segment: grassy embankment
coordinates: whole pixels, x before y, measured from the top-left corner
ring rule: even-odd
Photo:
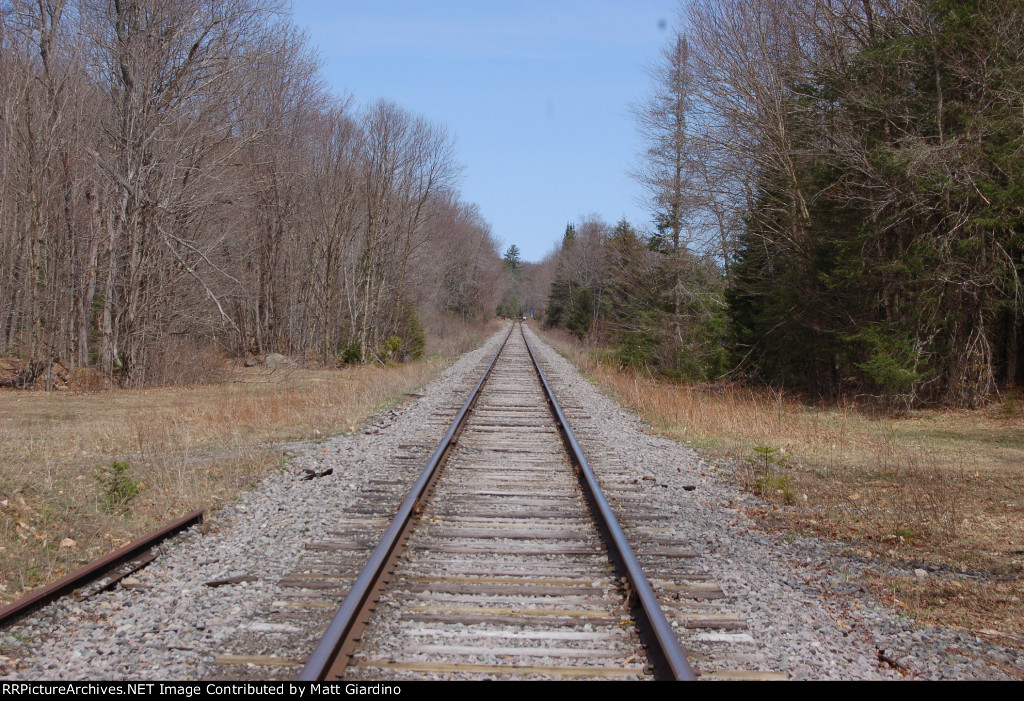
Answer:
[[[461,353],[477,346],[497,328],[492,324],[478,328],[453,330],[442,340],[431,340],[426,360],[388,367],[364,366],[336,369],[298,369],[280,370],[232,368],[226,382],[185,387],[91,392],[56,392],[0,390],[0,605],[15,599],[25,590],[48,582],[118,546],[196,508],[217,508],[259,480],[262,475],[283,465],[279,442],[319,438],[356,431],[370,415],[406,400],[405,394],[431,381]]]
[[[981,636],[1024,648],[1024,419],[1024,402],[1013,396],[980,410],[924,410],[892,414],[853,405],[813,405],[782,393],[728,385],[698,386],[659,382],[600,362],[600,353],[581,349],[563,337],[547,336],[595,384],[644,417],[660,434],[697,446],[735,480],[767,501],[750,511],[766,527],[796,538],[817,534],[844,542],[851,555],[877,564],[863,583],[884,603],[922,622],[961,626]],[[905,574],[887,575],[893,563]],[[926,569],[926,577],[915,576],[914,569]]]

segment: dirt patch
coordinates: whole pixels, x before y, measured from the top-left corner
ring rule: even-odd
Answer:
[[[59,359],[44,360],[35,362],[24,361],[16,358],[0,358],[0,391],[9,390],[68,390],[71,379],[71,372],[66,364]]]
[[[23,370],[28,367],[28,362],[17,359],[8,357],[0,357],[0,378],[4,378],[13,377]]]

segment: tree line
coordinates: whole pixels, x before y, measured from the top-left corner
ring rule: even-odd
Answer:
[[[460,200],[453,138],[445,129],[384,100],[358,110],[351,99],[330,93],[308,39],[276,0],[2,0],[0,12],[0,355],[16,355],[42,370],[57,359],[72,367],[92,367],[119,383],[131,386],[182,381],[204,351],[235,356],[279,352],[334,363],[407,358],[423,352],[424,324],[444,313],[468,319],[491,313],[502,291],[490,284],[503,268],[496,243],[476,206]]]
[[[728,370],[728,356],[723,337],[725,313],[723,277],[713,260],[672,248],[663,236],[650,232],[644,233],[624,219],[613,226],[593,215],[567,225],[560,245],[544,264],[549,270],[550,290],[542,321],[547,328],[562,327],[579,340],[594,339],[612,344],[614,359],[624,368],[649,370],[680,380],[697,380],[717,377]]]
[[[564,316],[547,321],[596,330],[647,367],[695,378],[742,377],[832,397],[849,393],[903,403],[976,406],[1019,382],[1022,374],[1022,217],[1024,213],[1024,7],[1019,0],[762,0],[691,0],[682,10],[676,31],[652,72],[653,95],[634,109],[646,146],[634,174],[646,189],[653,224],[635,243],[621,225],[595,237],[579,229],[555,254],[560,272],[551,299]],[[599,240],[604,263],[587,276],[579,275],[581,251]],[[621,248],[635,251],[631,273],[617,277]],[[643,281],[640,290],[626,295],[621,287],[634,276]]]

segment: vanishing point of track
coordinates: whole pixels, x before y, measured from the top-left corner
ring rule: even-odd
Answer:
[[[468,398],[298,677],[305,680],[499,677],[619,679],[694,679],[694,673],[527,342],[524,332],[515,325]]]
[[[382,679],[692,679],[696,676],[675,634],[681,634],[702,678],[779,680],[785,673],[753,670],[767,662],[721,588],[696,563],[701,553],[679,540],[673,501],[665,499],[628,455],[607,445],[604,427],[566,384],[563,406],[554,396],[542,369],[554,366],[538,363],[521,326],[513,325],[494,358],[479,360],[474,372],[457,377],[423,413],[418,427],[407,427],[373,458],[372,478],[347,496],[319,526],[306,525],[302,554],[274,577],[274,597],[254,610],[219,647],[213,679],[284,679],[302,668],[299,679],[362,681]],[[60,597],[75,593],[80,600],[112,587],[156,558],[154,546],[199,520],[203,513],[195,512],[0,611],[0,624],[8,625]],[[208,588],[258,581],[259,575],[228,576],[224,574],[204,583]],[[566,415],[571,416],[600,472],[604,495]],[[423,468],[423,460],[445,426],[448,431]],[[306,469],[302,481],[333,473]],[[345,597],[329,625],[326,619]],[[408,484],[416,483],[399,506]]]

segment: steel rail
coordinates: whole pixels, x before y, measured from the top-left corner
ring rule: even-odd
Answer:
[[[696,676],[644,572],[614,514],[539,363],[521,326],[521,333],[570,453],[579,470],[580,480],[596,521],[609,546],[609,554],[620,578],[625,577],[631,588],[632,610],[656,679],[665,680],[694,681]]]
[[[325,681],[329,675],[340,676],[347,664],[348,648],[354,647],[356,637],[360,632],[373,601],[373,595],[384,583],[391,570],[400,544],[407,537],[413,516],[418,512],[421,500],[437,477],[438,469],[450,451],[468,415],[475,404],[481,389],[490,374],[515,327],[515,322],[455,418],[418,479],[406,497],[388,528],[349,591],[318,644],[297,677],[297,681]]]
[[[14,621],[96,579],[118,566],[127,562],[181,531],[203,521],[204,510],[197,510],[178,519],[148,534],[70,574],[53,583],[37,588],[24,597],[0,609],[0,625],[9,625]]]

